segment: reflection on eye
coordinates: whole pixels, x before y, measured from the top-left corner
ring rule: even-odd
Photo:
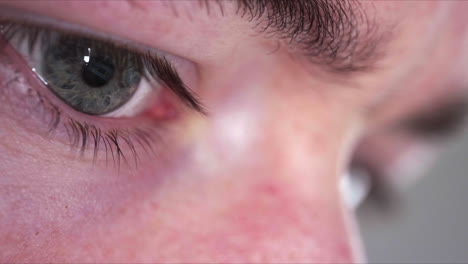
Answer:
[[[30,63],[32,68],[49,89],[63,101],[77,111],[91,115],[103,115],[114,111],[128,102],[140,86],[145,86],[145,81],[151,83],[151,87],[158,88],[162,82],[172,89],[186,104],[201,112],[202,107],[194,95],[184,84],[171,64],[163,57],[152,55],[143,55],[110,43],[88,38],[32,26],[12,23],[3,23],[2,35],[25,57],[33,57],[36,61]]]

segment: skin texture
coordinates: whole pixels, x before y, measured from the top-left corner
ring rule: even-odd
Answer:
[[[139,168],[124,165],[119,169],[105,165],[104,155],[100,155],[94,166],[89,152],[80,157],[72,150],[62,135],[47,136],[46,127],[37,115],[30,114],[4,92],[0,111],[0,262],[321,262],[344,263],[364,260],[353,223],[353,212],[345,207],[338,187],[341,175],[346,171],[353,152],[361,141],[371,134],[374,143],[385,130],[384,139],[393,136],[386,129],[392,124],[423,109],[460,93],[467,84],[467,22],[463,17],[468,10],[468,5],[460,1],[391,1],[363,2],[363,8],[373,16],[390,37],[386,42],[376,70],[347,76],[327,73],[318,66],[307,67],[292,57],[284,46],[275,52],[276,42],[256,34],[251,24],[227,9],[224,15],[214,13],[210,15],[188,2],[177,3],[180,15],[177,20],[160,1],[135,2],[136,7],[120,1],[13,1],[0,2],[0,8],[13,8],[17,13],[26,12],[52,18],[118,38],[131,40],[179,57],[189,65],[183,76],[210,110],[206,117],[175,106],[177,99],[169,98],[164,110],[158,103],[150,104],[141,121],[157,124],[160,140],[155,145],[157,155],[140,154]],[[114,123],[82,116],[63,106],[64,113],[98,124],[127,127],[135,125],[131,120]],[[9,54],[10,65],[0,65],[0,84],[5,85],[17,67]],[[12,90],[18,91],[20,86],[39,86],[37,80],[25,78],[24,82],[13,84]],[[52,102],[61,103],[48,94]],[[192,10],[191,16],[182,10]]]

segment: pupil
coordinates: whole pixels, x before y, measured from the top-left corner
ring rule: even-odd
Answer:
[[[86,84],[92,87],[99,87],[103,86],[109,82],[113,78],[114,72],[114,66],[110,59],[106,57],[98,56],[93,58],[83,67],[82,77]]]

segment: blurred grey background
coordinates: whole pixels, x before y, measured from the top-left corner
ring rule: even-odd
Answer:
[[[365,207],[358,210],[358,218],[363,237],[369,263],[468,263],[468,190],[468,134],[466,130],[462,135],[442,145],[442,151],[440,157],[430,168],[425,177],[410,187],[399,193],[399,205],[397,209],[389,212],[374,210]]]

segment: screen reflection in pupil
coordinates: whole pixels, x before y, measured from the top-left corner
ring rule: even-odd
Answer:
[[[97,88],[105,85],[112,80],[114,73],[114,66],[111,60],[108,58],[100,56],[95,57],[91,57],[89,63],[86,63],[83,67],[82,77],[85,83],[91,87]]]

